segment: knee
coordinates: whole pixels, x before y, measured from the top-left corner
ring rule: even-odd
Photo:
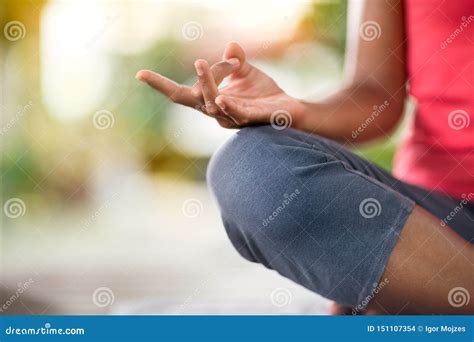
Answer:
[[[271,183],[282,184],[283,177],[292,178],[292,176],[285,171],[281,161],[288,152],[274,147],[283,142],[288,138],[270,126],[247,127],[236,133],[214,154],[209,163],[207,171],[207,181],[210,188],[217,200],[221,211],[225,215],[230,215],[238,213],[244,217],[250,216],[241,210],[247,207],[253,211],[264,210],[265,201],[261,201],[272,188]],[[279,191],[286,191],[279,187]]]
[[[376,279],[385,260],[377,257],[377,264],[366,261],[385,247],[388,234],[396,234],[397,230],[391,227],[387,234],[381,228],[387,226],[386,215],[398,217],[398,206],[390,205],[398,200],[397,194],[385,192],[381,204],[384,215],[379,216],[369,223],[360,211],[361,199],[367,199],[381,192],[381,187],[356,173],[350,172],[334,158],[322,139],[309,137],[293,130],[276,131],[270,126],[243,129],[236,134],[213,156],[208,169],[208,182],[218,202],[226,231],[233,245],[242,256],[250,261],[259,262],[304,286],[344,305],[355,305],[371,290],[370,286]],[[396,221],[397,227],[404,222]]]
[[[255,178],[259,169],[259,165],[260,158],[265,158],[262,148],[265,143],[274,138],[266,125],[259,127],[250,127],[242,129],[235,134],[223,145],[219,149],[212,157],[207,168],[207,182],[213,192],[219,200],[227,195],[245,187],[245,184],[251,182],[251,178]]]
[[[266,206],[275,204],[275,200],[286,196],[299,189],[306,178],[319,166],[327,161],[327,157],[322,150],[314,145],[315,137],[313,136],[312,143],[305,141],[306,134],[290,129],[279,131],[270,126],[247,127],[236,133],[213,155],[207,169],[207,181],[219,204],[221,211],[225,214],[229,212],[237,212],[247,203],[253,213],[257,210],[263,211]]]
[[[244,248],[238,251],[250,260],[249,253],[254,255],[260,252],[262,248],[266,248],[269,240],[273,244],[286,244],[295,234],[295,224],[302,223],[310,215],[308,206],[304,204],[303,198],[309,196],[308,190],[304,185],[304,170],[303,159],[304,153],[295,153],[295,148],[300,148],[305,144],[295,138],[294,134],[300,134],[293,131],[284,132],[275,130],[270,126],[260,126],[242,129],[223,145],[210,161],[207,173],[208,184],[217,200],[225,228],[231,240],[237,249]],[[261,257],[251,257],[264,263]],[[319,153],[310,153],[312,158]],[[324,162],[324,158],[318,161]]]

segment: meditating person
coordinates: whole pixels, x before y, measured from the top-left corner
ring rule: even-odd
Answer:
[[[474,276],[474,74],[473,63],[474,21],[472,1],[416,0],[352,1],[349,6],[348,42],[346,50],[345,81],[338,92],[320,101],[300,100],[289,95],[266,74],[249,63],[242,47],[233,41],[226,46],[222,61],[211,66],[204,60],[196,60],[195,65],[198,81],[191,87],[180,85],[155,72],[144,70],[138,72],[137,77],[177,103],[199,109],[216,120],[223,128],[241,128],[213,157],[208,168],[208,182],[218,202],[224,226],[233,245],[244,258],[263,265],[333,301],[332,313],[429,314],[474,314]],[[393,175],[347,149],[357,143],[388,137],[402,117],[408,93],[417,101],[414,121],[395,158]],[[225,87],[217,88],[227,75],[230,81]],[[368,29],[377,30],[376,36],[368,36]]]

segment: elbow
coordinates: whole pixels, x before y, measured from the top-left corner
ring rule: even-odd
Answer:
[[[386,134],[392,134],[398,126],[402,119],[404,115],[404,102],[391,103],[388,101],[384,103],[386,106],[385,111],[387,112],[381,112],[382,120],[380,120],[380,125]]]

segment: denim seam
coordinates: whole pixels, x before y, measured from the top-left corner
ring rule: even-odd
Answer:
[[[348,167],[347,166],[345,162],[340,160],[336,160],[340,163],[341,163],[345,170],[361,177],[380,188],[385,191],[390,191],[395,193],[400,196],[400,197],[406,201],[415,203],[415,202],[403,194],[396,190],[390,186],[381,182],[376,179],[361,172]]]
[[[313,145],[308,145],[310,146],[297,146],[296,147],[297,148],[308,149],[312,151],[312,152],[316,152],[320,153],[323,158],[324,156],[324,163],[327,163],[333,160],[329,160],[328,156],[330,157],[334,157],[324,151],[317,149],[315,149]],[[269,145],[272,146],[281,146],[290,148],[294,149],[295,147],[295,146],[291,145],[282,144],[278,143],[273,143]]]
[[[402,229],[407,218],[413,208],[415,202],[405,196],[388,185],[381,183],[377,180],[359,171],[355,170],[344,161],[326,150],[331,147],[318,141],[313,144],[287,136],[291,140],[296,142],[296,146],[291,144],[273,143],[264,145],[269,147],[271,151],[275,152],[275,147],[279,146],[296,149],[297,148],[307,149],[318,153],[320,157],[324,158],[323,163],[335,162],[340,164],[346,171],[358,176],[376,186],[386,193],[398,196],[400,209],[394,220],[391,224],[389,230],[381,243],[379,256],[369,269],[366,282],[362,285],[358,296],[356,305],[360,304],[363,300],[371,294],[373,290],[373,283],[378,282],[385,269],[386,263],[398,240],[399,234]]]
[[[325,162],[335,162],[340,164],[346,171],[358,176],[364,180],[368,181],[379,188],[383,191],[398,196],[400,208],[398,213],[395,218],[394,222],[390,225],[390,229],[385,238],[381,243],[382,250],[378,259],[373,265],[368,273],[367,280],[359,293],[356,306],[372,293],[373,289],[370,285],[371,283],[378,282],[385,268],[385,264],[380,267],[382,263],[382,259],[388,259],[395,245],[398,240],[398,236],[394,236],[395,234],[400,232],[404,225],[408,216],[412,210],[415,202],[399,192],[386,185],[381,184],[376,180],[367,175],[350,168],[348,168],[345,162],[338,159],[332,155],[320,150],[316,149],[311,145],[310,149],[319,152],[325,158]],[[283,144],[273,144],[271,145],[290,147],[294,148],[294,146]],[[389,243],[384,247],[384,244],[388,239]],[[405,214],[405,219],[401,220],[403,214]],[[385,257],[386,251],[390,251]],[[308,148],[303,146],[297,146],[303,148]],[[377,272],[380,268],[381,272]],[[328,155],[331,159],[329,161]]]

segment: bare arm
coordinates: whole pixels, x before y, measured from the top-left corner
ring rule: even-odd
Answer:
[[[324,100],[311,102],[295,99],[284,92],[273,79],[247,61],[244,49],[235,42],[229,43],[224,52],[222,61],[210,67],[205,60],[198,60],[195,64],[198,81],[193,87],[179,85],[159,74],[143,69],[136,76],[177,103],[196,108],[217,120],[223,128],[236,128],[259,124],[278,123],[279,115],[283,113],[283,123],[304,131],[319,134],[340,141],[360,142],[383,136],[395,126],[402,114],[405,95],[405,56],[402,0],[352,0],[349,12],[348,44],[346,56],[346,80],[341,90]],[[231,79],[226,87],[219,89],[218,85],[226,75]],[[372,38],[370,24],[374,30]],[[378,109],[374,115],[374,107]],[[363,31],[359,34],[361,26]]]
[[[402,1],[352,0],[349,7],[348,42],[346,50],[345,75],[345,82],[343,88],[324,100],[316,103],[312,102],[304,102],[294,121],[296,128],[306,131],[315,132],[333,139],[341,141],[347,140],[355,142],[365,141],[385,135],[396,125],[402,114],[405,95],[405,83],[406,77],[405,64],[404,26]],[[366,120],[371,122],[366,125]]]

